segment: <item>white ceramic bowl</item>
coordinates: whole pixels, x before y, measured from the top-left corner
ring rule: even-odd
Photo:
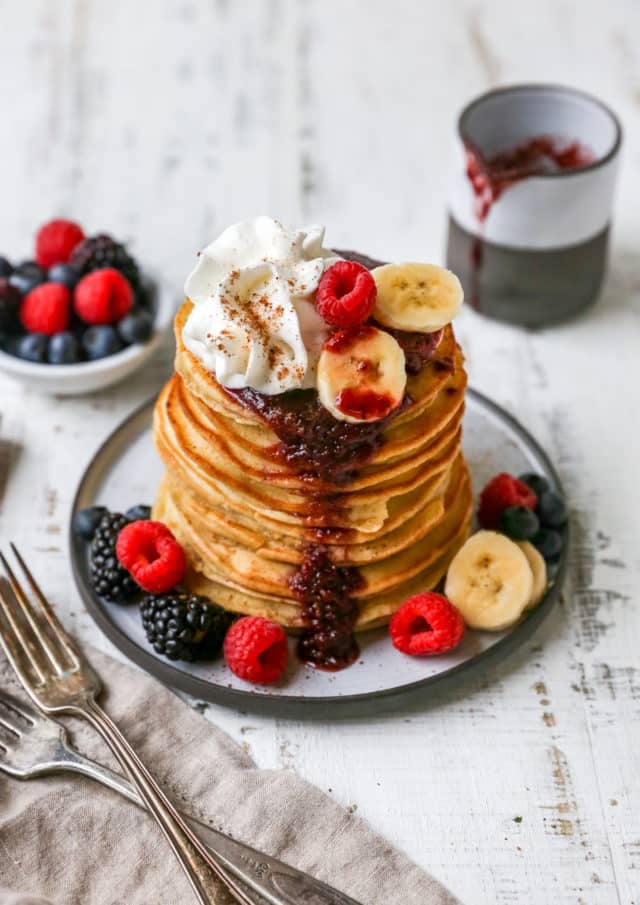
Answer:
[[[66,365],[54,365],[29,362],[0,350],[0,371],[30,388],[48,395],[81,395],[91,393],[117,383],[130,375],[144,364],[158,348],[171,325],[177,306],[173,298],[158,287],[155,296],[155,317],[153,334],[146,343],[132,345],[111,356],[95,361]]]

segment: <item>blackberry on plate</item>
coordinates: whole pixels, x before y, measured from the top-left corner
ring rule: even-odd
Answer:
[[[184,592],[173,592],[165,595],[146,595],[141,602],[142,623],[147,639],[157,653],[165,656],[171,660],[193,661],[197,659],[213,658],[220,652],[225,635],[233,619],[231,615],[205,597]]]
[[[118,536],[123,527],[129,523],[126,517],[119,513],[107,513],[101,519],[94,534],[90,549],[90,572],[92,586],[97,594],[114,602],[120,603],[125,602],[139,591],[139,587],[130,575],[120,564],[116,556],[115,547]]]
[[[105,268],[113,268],[119,271],[129,282],[134,290],[138,287],[140,276],[138,266],[135,260],[129,254],[124,245],[115,241],[112,237],[106,234],[100,234],[93,237],[87,238],[77,245],[72,253],[69,263],[80,275],[85,275],[95,270]]]

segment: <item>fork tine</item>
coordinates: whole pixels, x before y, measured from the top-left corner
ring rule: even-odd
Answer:
[[[39,663],[32,645],[25,636],[24,631],[16,622],[13,606],[9,602],[3,584],[0,582],[0,611],[3,615],[0,619],[0,643],[9,661],[24,686],[28,691],[33,684],[42,684],[45,680],[45,675]],[[0,552],[0,559],[4,558]],[[24,664],[26,659],[28,666]]]
[[[0,707],[18,714],[22,719],[34,726],[41,718],[34,709],[27,704],[17,699],[12,695],[0,689]]]
[[[35,642],[44,652],[56,673],[61,674],[64,670],[49,640],[44,634],[39,624],[32,604],[25,593],[23,588],[0,550],[0,560],[8,578],[12,590],[29,625],[35,637]],[[19,637],[24,635],[24,631],[17,630]],[[17,623],[13,628],[17,628]]]
[[[17,724],[13,722],[6,718],[3,712],[0,712],[0,726],[2,727],[14,736],[17,737],[21,736],[23,734]],[[1,741],[2,737],[2,732],[0,727],[0,741]]]
[[[33,592],[41,606],[43,615],[74,668],[80,665],[79,657],[67,633],[61,624],[47,599],[26,564],[14,543],[10,541],[10,546]]]

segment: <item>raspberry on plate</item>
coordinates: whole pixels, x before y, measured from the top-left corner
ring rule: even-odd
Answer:
[[[257,684],[271,684],[277,682],[285,670],[288,659],[288,643],[286,633],[281,626],[262,617],[243,617],[233,624],[226,635],[223,647],[225,659],[232,672],[241,679]]]
[[[494,530],[499,528],[501,517],[505,509],[519,506],[534,510],[538,501],[537,496],[529,486],[508,473],[500,473],[489,482],[481,493],[478,514],[478,521],[483,528]]]
[[[377,292],[375,281],[367,269],[354,261],[338,261],[325,271],[320,280],[316,294],[316,308],[326,322],[333,327],[346,327],[360,325],[369,318],[375,305]]]
[[[148,592],[154,594],[162,594],[174,588],[184,577],[186,569],[186,558],[182,548],[168,528],[162,523],[155,521],[135,521],[122,528],[116,543],[116,553],[119,563],[128,570],[138,585]]]
[[[456,607],[444,596],[431,592],[417,594],[410,598],[396,611],[390,622],[389,630],[394,647],[403,653],[416,656],[440,654],[455,648],[460,642],[464,634],[465,626],[462,616]]]
[[[23,300],[20,309],[20,319],[26,331],[30,333],[37,333],[49,336],[66,331],[70,321],[71,295],[69,289],[61,284],[45,283],[28,292]]]
[[[76,312],[84,322],[95,325],[109,325],[118,322],[131,310],[134,300],[133,292],[130,284],[124,276],[113,268],[105,268],[93,272],[82,278],[75,289],[74,304]]]
[[[72,221],[58,219],[49,222],[40,228],[36,237],[36,258],[39,265],[46,270],[55,265],[68,262],[74,249],[84,238],[84,232],[78,224]]]

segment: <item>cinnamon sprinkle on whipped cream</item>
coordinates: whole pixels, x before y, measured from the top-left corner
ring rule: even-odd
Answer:
[[[323,272],[337,260],[337,255],[323,247],[324,228],[316,225],[291,232],[276,220],[263,216],[232,225],[199,254],[196,267],[185,282],[185,293],[194,306],[183,331],[184,344],[223,386],[234,389],[251,388],[268,395],[314,386],[316,365],[322,345],[328,334],[327,326],[314,307],[314,295]]]

